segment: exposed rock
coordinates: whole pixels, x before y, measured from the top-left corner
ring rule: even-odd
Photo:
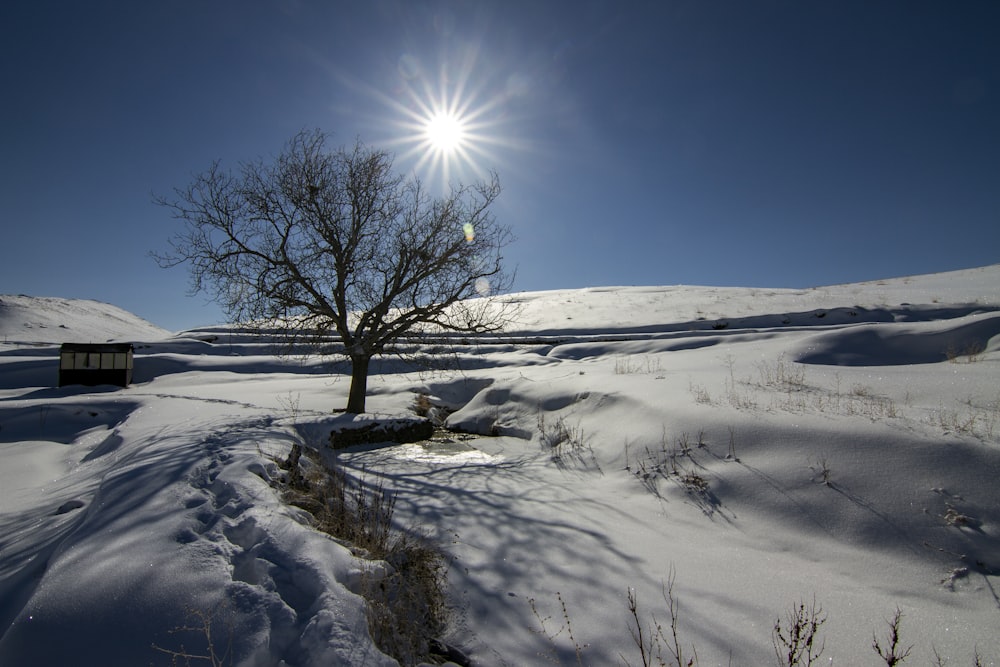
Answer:
[[[71,500],[64,503],[55,511],[54,515],[59,515],[64,514],[77,509],[84,507],[84,503],[79,500]]]
[[[335,449],[340,449],[361,444],[369,444],[386,442],[395,443],[406,443],[417,442],[429,439],[434,435],[434,425],[430,420],[424,419],[417,420],[397,420],[386,422],[371,422],[356,426],[347,427],[331,432],[330,437],[330,446]]]

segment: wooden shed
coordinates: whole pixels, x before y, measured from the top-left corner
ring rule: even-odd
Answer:
[[[89,386],[104,385],[128,386],[132,380],[134,347],[131,343],[111,343],[99,344],[65,343],[60,347],[59,387],[72,384]]]

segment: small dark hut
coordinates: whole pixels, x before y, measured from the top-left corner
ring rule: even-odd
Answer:
[[[134,349],[132,343],[112,343],[98,344],[64,343],[60,349],[59,386],[72,385],[83,385],[87,386],[106,385],[128,386],[132,381]]]

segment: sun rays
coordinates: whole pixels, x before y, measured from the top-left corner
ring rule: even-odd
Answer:
[[[370,121],[377,123],[377,143],[393,151],[400,166],[412,171],[429,185],[445,190],[457,182],[466,183],[482,179],[501,167],[505,150],[518,147],[510,127],[510,118],[504,108],[511,95],[504,85],[492,85],[500,92],[490,92],[491,77],[480,73],[474,78],[475,57],[463,59],[466,64],[457,72],[443,64],[435,73],[428,73],[414,56],[406,55],[399,58],[396,84],[389,93],[366,84],[354,84],[366,94],[375,98],[387,113],[378,113]]]
[[[413,77],[404,83],[402,99],[393,104],[403,117],[397,126],[402,131],[398,141],[402,148],[399,157],[404,160],[415,160],[414,168],[418,173],[429,172],[433,178],[447,185],[454,179],[467,180],[480,177],[491,169],[498,158],[493,149],[499,146],[498,123],[493,114],[500,100],[487,98],[478,90],[470,90],[468,86],[468,72],[464,71],[451,78],[442,67],[436,86],[426,77]]]

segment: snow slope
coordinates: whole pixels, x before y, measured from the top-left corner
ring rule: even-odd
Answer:
[[[22,295],[0,295],[0,335],[5,343],[60,343],[64,342],[99,343],[114,339],[143,338],[157,339],[169,336],[169,332],[115,306],[97,301],[48,297],[34,297]]]
[[[461,443],[351,448],[335,455],[348,470],[378,476],[397,493],[397,526],[432,535],[452,559],[448,580],[456,617],[449,638],[481,665],[578,664],[562,602],[584,665],[639,663],[629,631],[627,593],[635,590],[643,620],[665,619],[662,585],[674,572],[681,642],[705,665],[774,665],[771,629],[795,602],[815,600],[826,612],[824,660],[843,665],[879,664],[869,645],[898,606],[913,664],[931,664],[935,650],[952,665],[971,665],[976,650],[989,665],[1000,659],[1000,275],[999,265],[959,272],[811,289],[611,287],[511,295],[519,308],[508,337],[453,349],[462,370],[427,373],[388,359],[373,366],[368,409],[385,416],[408,415],[417,392],[451,413],[448,424],[483,436]],[[136,327],[112,335],[137,342],[136,384],[126,389],[53,388],[56,347],[5,344],[0,353],[0,664],[167,665],[171,657],[153,648],[203,650],[203,632],[176,632],[196,613],[214,614],[214,637],[232,632],[234,665],[392,665],[369,640],[359,583],[366,564],[344,546],[310,529],[299,510],[282,505],[268,482],[294,441],[317,447],[348,391],[348,378],[315,358],[276,358],[267,343],[225,326],[168,336]],[[1,319],[5,332],[26,330],[16,317],[42,323],[29,300]],[[107,338],[85,306],[79,319],[64,314],[60,325]]]

